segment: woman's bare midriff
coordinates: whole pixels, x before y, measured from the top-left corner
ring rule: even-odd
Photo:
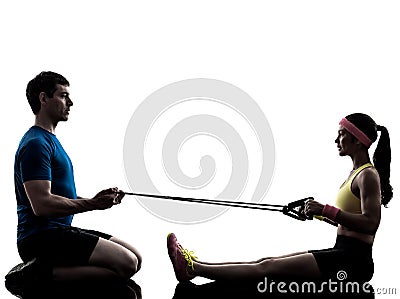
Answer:
[[[341,225],[339,225],[337,233],[340,235],[351,237],[358,239],[364,242],[369,244],[373,244],[374,238],[376,236],[353,231]]]

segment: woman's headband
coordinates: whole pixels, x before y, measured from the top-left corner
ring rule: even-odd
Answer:
[[[365,133],[364,133],[359,129],[352,123],[345,118],[344,118],[339,122],[339,126],[340,125],[343,127],[356,138],[364,145],[368,148],[371,146],[372,142]]]

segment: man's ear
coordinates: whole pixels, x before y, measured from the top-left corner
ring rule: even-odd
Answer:
[[[42,104],[46,103],[47,99],[47,96],[45,92],[40,92],[39,95],[39,99],[41,104]]]

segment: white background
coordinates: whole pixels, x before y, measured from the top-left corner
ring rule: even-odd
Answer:
[[[20,138],[33,123],[33,117],[25,97],[26,83],[42,70],[52,70],[65,75],[71,83],[71,96],[74,102],[68,123],[60,123],[56,132],[74,163],[77,190],[80,196],[92,196],[100,189],[111,186],[127,189],[123,166],[122,150],[126,126],[135,109],[149,94],[170,83],[191,78],[211,78],[226,81],[246,91],[261,107],[270,123],[276,143],[276,167],[273,181],[264,202],[283,203],[311,195],[323,203],[333,203],[337,189],[352,167],[350,158],[339,158],[334,142],[340,118],[354,112],[364,112],[371,115],[378,123],[388,127],[392,138],[392,183],[395,195],[389,209],[384,209],[374,248],[375,274],[372,282],[375,288],[396,287],[399,293],[398,275],[399,177],[399,117],[395,105],[399,100],[400,58],[400,4],[395,1],[213,1],[39,1],[16,1],[0,4],[0,93],[2,106],[0,121],[1,134],[0,153],[0,198],[2,205],[0,274],[5,275],[10,268],[20,262],[16,249],[16,210],[13,181],[13,158]],[[143,269],[134,278],[142,286],[144,298],[172,298],[176,282],[167,254],[165,241],[168,232],[174,231],[183,245],[195,251],[201,259],[211,261],[256,259],[260,257],[331,246],[335,238],[335,228],[317,221],[302,223],[274,213],[234,209],[211,221],[195,225],[179,225],[160,220],[146,211],[133,199],[127,199],[121,204],[108,211],[94,212],[76,216],[73,225],[103,230],[135,244],[144,255]],[[0,298],[13,298],[1,284]]]

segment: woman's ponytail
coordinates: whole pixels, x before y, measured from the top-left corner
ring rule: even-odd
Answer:
[[[378,125],[376,130],[381,132],[377,146],[373,156],[373,161],[374,165],[378,172],[380,177],[381,191],[381,203],[386,207],[389,202],[393,196],[393,189],[390,183],[390,170],[391,156],[390,137],[387,128],[383,126]]]

